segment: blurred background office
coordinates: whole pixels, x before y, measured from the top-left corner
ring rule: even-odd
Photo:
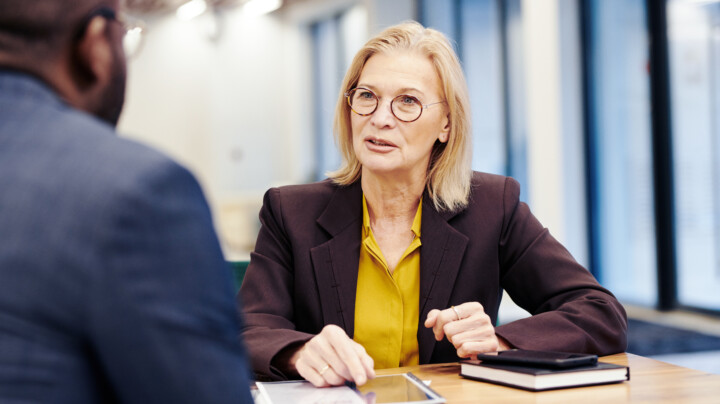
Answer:
[[[720,75],[720,0],[191,0],[127,0],[131,16],[143,19],[142,50],[130,60],[126,107],[120,123],[120,132],[167,152],[188,166],[199,178],[212,205],[216,223],[228,260],[247,260],[255,240],[262,195],[271,186],[319,180],[339,162],[332,135],[332,117],[342,77],[355,51],[373,34],[390,25],[412,18],[451,37],[463,64],[471,95],[473,126],[473,169],[516,177],[524,187],[522,197],[557,239],[627,306],[631,320],[629,351],[720,373]],[[505,322],[527,314],[507,304],[501,316]]]

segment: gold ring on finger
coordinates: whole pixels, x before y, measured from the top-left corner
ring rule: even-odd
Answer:
[[[455,313],[457,317],[457,320],[460,320],[461,318],[461,317],[458,311],[455,307],[454,305],[452,306],[451,307],[451,308]]]
[[[327,363],[325,366],[321,368],[318,372],[320,375],[324,375],[322,374],[327,371],[330,367],[329,363],[328,365]]]

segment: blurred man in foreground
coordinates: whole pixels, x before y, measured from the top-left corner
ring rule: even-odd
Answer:
[[[250,403],[246,354],[237,338],[240,329],[231,277],[212,227],[210,213],[200,188],[190,173],[160,153],[115,136],[114,127],[122,109],[127,67],[122,45],[126,29],[118,0],[32,0],[0,0],[0,251],[0,402],[85,403],[93,402],[168,403]]]

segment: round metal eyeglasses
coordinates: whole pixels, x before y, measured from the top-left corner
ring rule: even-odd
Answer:
[[[422,104],[418,98],[408,95],[399,95],[391,101],[390,106],[392,114],[401,121],[406,122],[413,122],[419,119],[424,109],[434,105],[446,102],[442,101],[428,104]],[[361,87],[357,87],[348,91],[344,94],[347,99],[348,104],[353,112],[361,116],[369,116],[375,112],[379,104],[379,98],[374,92],[369,89]]]

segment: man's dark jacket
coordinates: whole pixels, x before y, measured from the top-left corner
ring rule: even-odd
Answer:
[[[223,258],[201,188],[189,172],[156,151],[116,136],[112,127],[65,104],[49,87],[28,75],[0,70],[0,297],[0,403],[251,403],[247,357],[237,338],[240,329],[230,271]]]

